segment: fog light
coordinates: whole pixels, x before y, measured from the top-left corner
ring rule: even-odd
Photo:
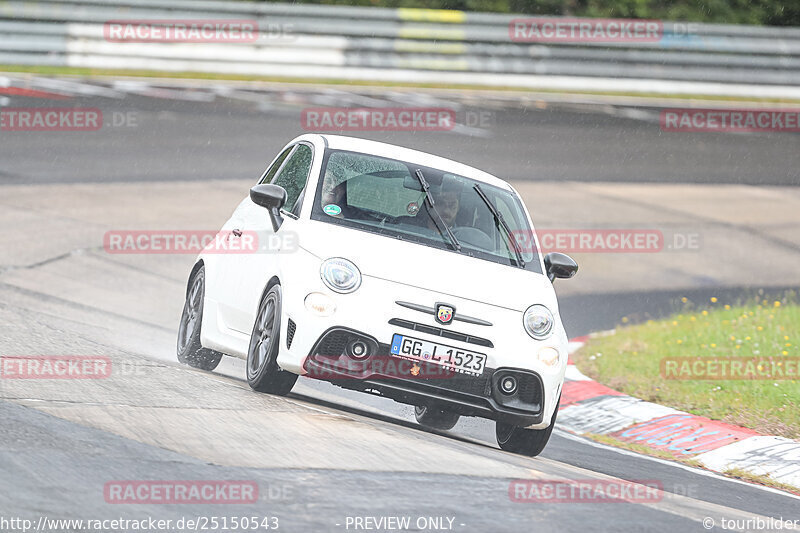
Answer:
[[[509,395],[513,394],[517,389],[517,381],[515,377],[511,376],[505,376],[500,381],[500,389],[504,394]]]
[[[554,366],[558,363],[559,359],[559,354],[558,350],[552,347],[544,347],[538,351],[538,359],[543,363],[548,366]]]
[[[366,358],[370,355],[369,348],[367,344],[361,340],[356,340],[351,342],[348,346],[348,354],[353,358],[358,360]]]
[[[325,317],[330,316],[336,312],[336,306],[333,300],[328,296],[324,294],[315,292],[307,295],[305,299],[305,307],[311,312],[319,316]]]

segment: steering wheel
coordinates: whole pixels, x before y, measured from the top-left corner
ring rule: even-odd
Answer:
[[[452,229],[453,233],[460,242],[467,244],[473,247],[487,251],[493,250],[494,244],[490,236],[481,230],[476,228],[464,226],[462,227],[456,227]]]

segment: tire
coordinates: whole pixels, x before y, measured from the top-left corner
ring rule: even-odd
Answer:
[[[261,301],[254,325],[248,350],[246,369],[248,383],[253,390],[282,396],[289,393],[297,379],[297,375],[281,369],[277,363],[277,357],[280,344],[280,336],[282,301],[282,292],[280,284],[276,284],[269,289]]]
[[[560,403],[560,398],[557,404],[548,427],[543,429],[528,429],[501,422],[496,422],[496,437],[499,447],[503,450],[532,457],[538,456],[545,448],[549,440],[555,424],[558,412],[558,407]]]
[[[177,344],[177,358],[180,363],[186,364],[192,367],[208,371],[214,370],[218,366],[223,354],[209,349],[203,348],[200,341],[200,337],[203,313],[203,302],[205,287],[205,272],[203,266],[191,278],[179,325]]]
[[[416,419],[419,424],[426,427],[442,430],[448,430],[454,427],[460,418],[460,414],[446,410],[428,407],[429,406],[415,406],[414,410]]]

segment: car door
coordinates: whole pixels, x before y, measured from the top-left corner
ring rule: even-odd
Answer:
[[[237,271],[239,270],[241,262],[235,253],[220,253],[214,259],[217,265],[213,283],[213,291],[209,291],[218,303],[218,311],[224,325],[231,329],[231,322],[236,314],[233,296],[238,289]],[[241,231],[244,226],[246,217],[249,213],[251,201],[248,194],[237,207],[221,230],[228,233],[227,240],[233,244],[241,237]],[[281,151],[267,168],[259,179],[259,183],[267,183],[276,175],[296,146],[292,144]]]
[[[314,155],[314,149],[310,143],[301,142],[294,145],[278,169],[267,171],[258,183],[271,183],[283,187],[287,192],[287,200],[281,212],[285,220],[277,233],[273,229],[267,209],[255,204],[249,198],[241,205],[241,228],[235,228],[234,235],[256,237],[259,249],[256,253],[231,254],[229,275],[232,286],[227,298],[227,312],[226,323],[233,329],[242,333],[250,334],[264,284],[274,275],[278,275],[279,254],[292,252],[297,243],[295,223],[299,216]]]

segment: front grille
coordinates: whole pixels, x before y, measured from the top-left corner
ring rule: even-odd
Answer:
[[[286,338],[287,349],[291,348],[292,341],[294,336],[296,332],[296,323],[290,318],[287,325],[287,340]]]
[[[518,378],[518,385],[519,389],[518,393],[520,400],[527,404],[539,404],[541,401],[541,395],[542,391],[539,381],[533,376],[529,374],[516,374]]]
[[[428,379],[414,380],[414,382],[432,386],[439,388],[472,395],[476,396],[487,397],[491,396],[491,381],[492,369],[485,369],[484,373],[479,377],[460,375],[438,379]]]
[[[411,389],[424,390],[430,387],[440,390],[450,391],[452,393],[457,393],[485,398],[491,397],[491,388],[490,375],[485,374],[480,377],[473,377],[467,376],[455,378],[429,379],[382,379],[372,380],[378,385],[383,384],[400,386]]]
[[[389,344],[381,343],[365,333],[334,326],[321,335],[307,357],[304,366],[308,376],[327,381],[343,388],[374,393],[409,405],[435,405],[452,410],[464,416],[478,416],[505,421],[523,426],[542,422],[542,380],[535,372],[512,368],[485,368],[481,376],[474,376],[442,370],[441,366],[425,361],[411,361],[393,356]],[[359,360],[352,359],[350,344],[358,338],[369,346],[369,357]],[[505,375],[514,375],[518,381],[517,391],[507,396],[499,391],[499,382]]]
[[[466,334],[447,329],[431,326],[411,321],[397,318],[394,318],[389,321],[389,324],[441,337],[486,347],[493,348],[493,344],[490,340],[476,336]]]
[[[348,332],[341,330],[335,330],[326,334],[321,338],[317,347],[313,352],[314,355],[318,355],[332,357],[337,357],[345,353],[350,337]]]

